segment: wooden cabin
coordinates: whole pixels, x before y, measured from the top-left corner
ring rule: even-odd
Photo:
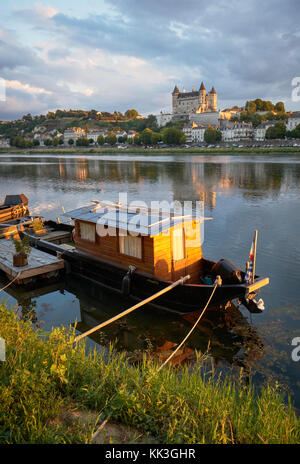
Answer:
[[[201,219],[190,216],[179,216],[174,213],[153,212],[144,209],[139,210],[102,202],[96,204],[77,209],[68,213],[75,222],[75,247],[80,251],[110,262],[124,266],[134,265],[138,270],[160,279],[168,281],[175,281],[182,276],[190,274],[191,278],[190,283],[199,282],[199,274],[201,270],[201,261],[202,255],[200,231],[200,225]]]

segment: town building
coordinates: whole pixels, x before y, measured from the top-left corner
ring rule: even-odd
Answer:
[[[257,141],[264,141],[265,139],[266,132],[268,128],[274,126],[277,121],[274,120],[272,121],[263,122],[253,129],[253,138]]]
[[[101,134],[104,138],[107,136],[107,131],[103,130],[91,130],[87,133],[87,137],[89,140],[92,139],[94,143],[97,143],[98,138]]]
[[[253,128],[252,123],[227,121],[226,126],[221,128],[222,137],[222,141],[226,142],[243,141],[249,141],[253,139]]]
[[[71,138],[74,142],[75,143],[77,139],[84,137],[86,137],[86,131],[83,129],[79,127],[72,127],[74,128],[69,128],[65,130],[63,135],[64,139],[64,144],[67,144]]]
[[[133,130],[129,130],[127,134],[127,137],[128,141],[129,139],[133,139],[138,133],[137,132]]]
[[[1,138],[0,139],[0,147],[6,147],[4,148],[10,147],[10,141],[9,139]]]
[[[173,115],[172,113],[165,113],[161,111],[159,115],[156,116],[157,123],[158,127],[162,127],[165,126],[168,122],[172,121]]]
[[[293,113],[292,113],[290,117],[288,118],[287,125],[287,130],[289,130],[290,131],[295,129],[300,123],[300,111],[298,111]]]
[[[210,125],[198,124],[194,121],[192,121],[185,125],[182,130],[186,137],[186,142],[189,143],[197,143],[204,142],[204,135],[205,131],[209,126]]]

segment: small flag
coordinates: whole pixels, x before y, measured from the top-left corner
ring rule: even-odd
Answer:
[[[250,261],[245,277],[245,282],[247,282],[248,283],[252,281],[253,275],[253,263],[254,262]]]
[[[249,255],[250,260],[248,268],[246,272],[245,278],[245,282],[249,283],[249,282],[253,281],[253,272],[254,254],[254,250],[255,246],[254,241],[253,239]]]

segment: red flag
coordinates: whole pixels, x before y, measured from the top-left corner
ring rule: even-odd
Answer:
[[[251,247],[250,254],[249,252],[249,257],[252,262],[254,261],[254,242],[253,240]]]

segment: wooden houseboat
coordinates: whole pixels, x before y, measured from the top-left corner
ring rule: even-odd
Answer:
[[[203,258],[199,229],[202,220],[191,216],[179,216],[173,213],[167,215],[161,212],[156,214],[146,210],[138,212],[121,205],[101,201],[65,214],[74,219],[75,227],[73,231],[75,247],[42,237],[31,237],[31,243],[44,251],[61,254],[67,264],[67,271],[139,301],[144,299],[166,287],[183,276],[190,275],[189,282],[178,286],[152,303],[153,306],[179,313],[187,313],[199,310],[206,304],[212,292],[216,277],[221,275],[222,283],[216,290],[209,304],[209,308],[224,307],[234,299],[240,299],[251,312],[261,312],[254,299],[260,289],[269,283],[269,279],[256,276],[251,283],[245,282],[245,273],[223,259],[216,263]],[[71,239],[71,226],[50,222],[52,230],[69,231],[69,242]]]
[[[23,194],[17,195],[6,195],[4,203],[0,207],[0,222],[13,220],[19,218],[28,214],[28,201],[27,197]]]

